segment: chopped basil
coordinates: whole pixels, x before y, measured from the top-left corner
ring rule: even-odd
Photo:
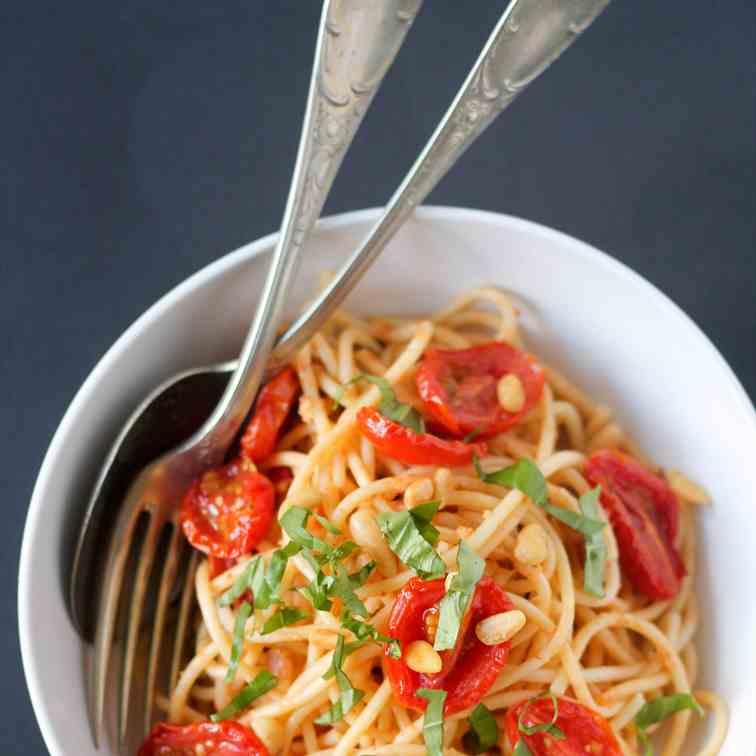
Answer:
[[[360,380],[366,380],[378,386],[381,392],[382,400],[377,409],[385,417],[406,427],[418,433],[425,433],[425,425],[423,417],[413,408],[409,405],[398,402],[395,394],[389,382],[383,377],[367,374],[360,374],[351,380],[347,385],[354,383]]]
[[[284,607],[275,612],[264,624],[260,634],[263,635],[268,634],[283,627],[291,625],[303,619],[309,618],[310,614],[298,608]]]
[[[364,697],[364,692],[354,688],[346,675],[342,670],[343,659],[349,652],[345,646],[343,635],[339,635],[333,654],[331,665],[323,676],[324,680],[335,676],[340,693],[338,701],[331,706],[329,710],[313,721],[317,724],[326,725],[338,721],[356,705]],[[354,643],[351,648],[355,649]]]
[[[433,547],[438,538],[438,531],[431,525],[430,520],[439,507],[438,502],[429,502],[403,512],[380,513],[377,517],[377,522],[387,541],[389,546],[402,562],[412,568],[423,579],[437,578],[445,573],[445,565]]]
[[[292,541],[302,548],[314,549],[319,551],[324,554],[328,554],[332,552],[331,546],[325,542],[309,533],[306,528],[306,523],[311,513],[310,509],[295,506],[291,506],[280,519],[280,525]]]
[[[315,519],[329,532],[334,535],[342,535],[341,531],[328,520],[328,519],[317,514],[314,514]]]
[[[349,580],[352,587],[357,588],[362,587],[372,573],[376,566],[375,561],[370,561],[356,572],[349,575]]]
[[[379,643],[388,643],[389,655],[393,658],[397,659],[401,658],[401,647],[398,640],[382,634],[371,624],[352,618],[347,611],[343,611],[341,618],[341,623],[344,628],[352,632],[359,641],[364,641],[369,639]]]
[[[555,725],[558,718],[558,699],[552,692],[548,691],[533,698],[528,701],[521,711],[518,718],[518,731],[529,736],[538,733],[547,733],[559,740],[566,738],[564,732]],[[547,723],[541,723],[530,726],[524,725],[523,718],[529,706],[534,702],[544,698],[549,698],[553,706],[553,713],[551,721]]]
[[[342,601],[349,612],[365,618],[369,617],[369,613],[360,599],[356,596],[350,575],[347,574],[346,570],[341,563],[335,562],[333,565],[335,573],[331,589],[332,594],[338,596]]]
[[[416,695],[428,700],[423,722],[423,735],[426,748],[427,756],[443,756],[443,710],[447,692],[443,690],[434,690],[421,688],[416,691]]]
[[[663,696],[646,703],[635,716],[635,723],[641,741],[644,747],[645,756],[653,756],[653,750],[646,732],[648,727],[664,720],[673,714],[686,709],[693,710],[702,717],[704,713],[702,708],[691,693],[679,693],[666,696]]]
[[[471,729],[465,733],[462,739],[463,745],[468,752],[474,754],[480,754],[495,746],[498,739],[498,726],[496,720],[484,705],[480,702],[471,713],[469,719]]]
[[[601,598],[604,596],[604,574],[607,552],[603,536],[600,532],[585,536],[584,590],[588,593]],[[602,517],[598,501],[601,489],[599,486],[581,496],[579,500],[579,506],[583,515],[595,521],[600,521]]]
[[[515,746],[513,753],[513,756],[533,756],[533,755],[523,738],[520,738]]]
[[[460,541],[458,551],[457,560],[458,572],[452,579],[449,589],[440,602],[439,620],[434,643],[434,649],[438,651],[455,648],[461,623],[478,582],[483,574],[485,563],[464,541]]]
[[[331,609],[332,603],[328,597],[333,587],[334,579],[331,575],[326,575],[319,567],[316,571],[315,578],[307,585],[299,589],[300,591],[313,605],[317,610],[327,611]]]
[[[252,611],[251,603],[244,601],[240,607],[235,620],[232,643],[230,660],[225,679],[225,683],[231,683],[235,677],[243,648],[245,627]]]
[[[271,690],[278,684],[278,678],[267,671],[262,671],[225,707],[209,718],[214,722],[219,722],[236,716],[255,700]]]
[[[237,578],[229,590],[223,593],[218,600],[219,606],[228,606],[232,604],[244,594],[249,589],[253,574],[258,570],[263,569],[262,559],[259,555],[248,562],[244,569]]]
[[[463,437],[463,442],[468,443],[472,441],[482,433],[481,428],[475,428],[469,433]]]

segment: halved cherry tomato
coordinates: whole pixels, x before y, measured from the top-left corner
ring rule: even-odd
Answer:
[[[428,414],[453,436],[458,437],[477,431],[481,437],[486,438],[503,431],[516,424],[539,399],[544,385],[543,371],[533,357],[503,342],[492,342],[462,350],[450,350],[430,349],[426,351],[416,378],[417,387]],[[524,389],[525,401],[522,410],[512,413],[505,411],[498,402],[497,385],[499,378],[512,373],[519,378]]]
[[[527,735],[519,730],[520,717],[523,726],[528,727],[551,723],[554,718],[554,704],[551,698],[546,697],[524,702],[508,710],[505,721],[506,735],[512,750],[522,738],[533,756],[618,756],[622,756],[621,748],[609,725],[603,717],[583,705],[566,698],[557,698],[557,717],[554,723],[564,734],[564,739],[558,739],[545,731]]]
[[[392,659],[387,646],[384,656],[385,667],[394,695],[401,705],[418,710],[425,710],[428,701],[415,695],[419,688],[442,689],[447,692],[444,711],[447,715],[476,705],[492,686],[507,659],[510,646],[510,642],[489,646],[482,644],[473,631],[479,622],[489,616],[511,610],[512,606],[505,592],[489,577],[483,576],[478,584],[459,630],[458,641],[454,649],[440,652],[443,662],[442,670],[436,674],[425,674],[412,671],[402,659]],[[413,577],[400,591],[395,601],[389,623],[388,635],[400,641],[403,652],[412,641],[427,640],[425,626],[427,613],[435,611],[445,592],[444,579],[425,581]]]
[[[252,730],[236,721],[227,720],[219,723],[204,722],[190,724],[185,726],[171,725],[163,722],[156,724],[139,750],[137,756],[197,756],[200,752],[209,756],[269,756],[269,752]]]
[[[361,431],[372,444],[385,454],[406,464],[429,465],[459,466],[468,464],[472,461],[473,455],[484,456],[488,447],[483,443],[466,443],[455,440],[446,440],[427,433],[419,433],[387,418],[372,407],[362,407],[357,414],[357,421]]]
[[[235,565],[237,560],[235,559],[228,559],[218,558],[210,556],[208,557],[209,565],[209,576],[211,580],[221,574]]]
[[[649,472],[631,457],[613,450],[603,450],[593,454],[586,462],[585,471],[588,480],[595,485],[601,485],[601,503],[607,511],[619,545],[621,567],[633,586],[651,599],[660,600],[672,598],[677,594],[687,570],[674,544],[677,532],[679,504],[674,494],[664,480]]]
[[[253,470],[251,463],[244,460],[236,460],[222,467],[209,471],[191,486],[184,499],[180,513],[180,523],[187,538],[195,548],[217,559],[234,559],[251,552],[255,545],[264,538],[273,520],[274,514],[274,492],[272,484],[265,476]]]
[[[273,485],[277,504],[283,502],[293,479],[293,475],[290,468],[286,467],[275,467],[267,470],[265,473]]]
[[[300,387],[297,375],[293,368],[287,366],[266,384],[259,394],[253,416],[241,440],[241,455],[258,464],[273,453],[280,433],[293,407],[300,392]]]

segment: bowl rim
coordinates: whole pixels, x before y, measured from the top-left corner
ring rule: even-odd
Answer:
[[[25,522],[20,553],[17,593],[18,628],[23,669],[34,713],[46,746],[53,755],[63,754],[45,698],[38,665],[33,656],[29,631],[32,607],[30,588],[33,567],[32,548],[36,533],[41,526],[43,511],[41,493],[51,475],[61,448],[81,408],[88,402],[103,373],[114,360],[137,339],[145,325],[160,318],[167,309],[207,281],[269,249],[276,241],[279,232],[273,232],[223,255],[195,272],[165,293],[134,321],[105,352],[85,379],[67,408],[50,442],[36,478]],[[656,286],[627,265],[595,247],[568,234],[533,221],[498,212],[454,206],[429,205],[418,208],[414,217],[427,222],[443,219],[461,222],[484,222],[502,224],[527,233],[558,241],[562,248],[569,247],[571,253],[618,276],[631,286],[638,287],[664,307],[668,316],[675,319],[697,339],[727,376],[730,389],[740,402],[745,418],[750,418],[750,430],[756,447],[756,409],[733,370],[711,340],[682,308]],[[314,231],[336,231],[346,226],[376,221],[382,211],[380,206],[341,213],[320,219]]]

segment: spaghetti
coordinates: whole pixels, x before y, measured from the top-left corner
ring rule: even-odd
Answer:
[[[549,736],[572,742],[565,703],[557,719],[557,699],[580,703],[606,723],[623,754],[643,753],[638,715],[648,703],[673,694],[692,694],[714,721],[700,756],[717,754],[727,731],[727,706],[712,692],[695,689],[698,665],[694,636],[701,620],[693,586],[696,570],[695,508],[706,494],[676,471],[667,476],[679,513],[672,551],[681,558],[672,597],[656,599],[642,592],[623,557],[622,522],[606,515],[608,472],[593,461],[602,450],[618,450],[655,480],[660,470],[638,450],[608,408],[598,404],[551,367],[545,366],[536,402],[479,444],[474,430],[456,442],[484,452],[461,465],[407,463],[388,453],[365,432],[363,407],[405,414],[401,427],[412,434],[408,418],[429,414],[417,387],[421,362],[435,350],[469,350],[495,342],[521,349],[516,308],[502,292],[486,287],[462,296],[448,308],[427,319],[359,318],[340,311],[292,361],[301,390],[295,421],[284,427],[272,453],[257,461],[256,472],[284,481],[289,470],[292,480],[278,511],[278,524],[288,512],[312,512],[302,525],[314,541],[285,559],[273,600],[265,609],[253,606],[238,631],[241,596],[230,602],[227,592],[248,575],[256,558],[262,575],[292,535],[274,524],[257,543],[254,554],[244,554],[225,570],[204,559],[197,570],[194,586],[199,611],[193,656],[177,677],[168,696],[157,696],[167,720],[175,724],[202,722],[227,708],[263,672],[275,675],[275,686],[229,717],[252,729],[272,754],[411,756],[430,752],[428,736],[441,734],[444,754],[468,753],[471,705],[445,714],[440,731],[432,730],[424,713],[404,704],[388,667],[408,663],[408,643],[400,644],[401,660],[392,659],[390,639],[397,628],[395,604],[409,582],[424,577],[400,559],[390,528],[396,514],[425,511],[426,520],[405,518],[409,528],[430,524],[438,535],[425,543],[459,579],[446,578],[440,591],[465,597],[463,551],[483,560],[484,576],[504,591],[510,616],[523,615],[492,682],[479,699],[498,725],[495,746],[507,754],[518,746],[506,733],[505,714],[533,698],[554,708],[553,719],[560,727]],[[545,478],[548,509],[536,502],[525,485],[503,484],[496,474],[526,460]],[[663,756],[683,754],[693,712],[680,710],[663,725]],[[365,579],[352,579],[353,591],[324,593],[329,609],[317,609],[307,588],[318,580],[325,586],[361,573]],[[526,378],[499,387],[499,399],[512,418],[528,395]],[[586,553],[599,553],[600,590],[588,591]],[[418,665],[437,662],[431,636],[418,646]],[[601,479],[601,506],[588,518],[582,505]],[[517,735],[535,756],[548,731],[544,723],[537,735]],[[347,538],[357,545],[326,569],[323,553],[333,554]],[[566,512],[583,523],[601,521],[590,536],[563,521]],[[352,593],[367,612],[345,621]],[[526,706],[519,718],[520,733],[528,731]],[[597,742],[592,753],[616,753]],[[356,693],[344,706],[344,686]],[[387,385],[395,405],[385,404]],[[296,614],[281,616],[282,606]],[[377,385],[359,379],[367,374]]]

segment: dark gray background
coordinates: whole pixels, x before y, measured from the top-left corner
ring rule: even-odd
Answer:
[[[0,17],[0,158],[6,198],[0,223],[0,321],[2,328],[0,422],[4,521],[0,530],[0,564],[7,588],[0,598],[0,645],[2,649],[0,753],[40,754],[45,752],[25,690],[18,653],[15,580],[22,528],[33,480],[51,435],[81,382],[110,344],[148,306],[185,277],[223,253],[275,229],[282,213],[307,85],[320,3],[313,0],[182,2],[72,0],[52,7],[29,5]],[[616,1],[585,37],[486,134],[432,196],[430,201],[503,211],[539,221],[591,242],[638,270],[685,309],[718,346],[753,397],[756,393],[756,96],[756,7],[751,0],[736,0],[716,6],[702,0]],[[380,204],[390,194],[443,112],[501,11],[504,2],[428,0],[348,157],[325,212],[331,213]]]

